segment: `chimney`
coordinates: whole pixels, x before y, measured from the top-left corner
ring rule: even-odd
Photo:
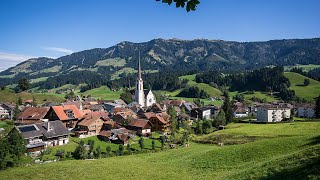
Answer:
[[[47,131],[51,131],[52,130],[50,125],[50,121],[48,121],[47,124]]]

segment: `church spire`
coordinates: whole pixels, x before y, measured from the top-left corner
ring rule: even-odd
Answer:
[[[138,67],[138,80],[139,80],[143,79],[141,77],[141,70],[140,57],[140,52],[139,50],[139,54]]]

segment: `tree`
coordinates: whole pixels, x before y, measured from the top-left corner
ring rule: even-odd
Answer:
[[[316,118],[320,118],[320,95],[316,98],[315,109],[315,116]]]
[[[168,109],[167,113],[168,113],[169,116],[170,114],[170,127],[171,133],[174,138],[175,134],[178,124],[177,119],[176,120],[177,113],[173,106],[170,106]]]
[[[197,122],[195,132],[196,130],[196,134],[203,134],[202,120],[198,120]]]
[[[23,103],[23,101],[20,95],[17,102],[17,105],[22,105]]]
[[[15,121],[18,116],[20,112],[18,102],[13,111],[13,118]]]
[[[75,94],[72,90],[70,93],[66,93],[65,98],[66,99],[71,99],[75,98]]]
[[[211,133],[213,131],[212,122],[209,120],[204,120],[202,124],[203,132],[206,134]]]
[[[120,96],[120,100],[121,99],[127,103],[128,104],[132,102],[133,102],[133,100],[132,96],[129,91],[127,91],[123,92]]]
[[[225,116],[227,124],[232,122],[233,118],[233,114],[232,112],[230,99],[229,94],[226,90],[224,93],[225,100],[222,106],[222,110],[225,112]]]
[[[118,153],[120,157],[121,155],[122,157],[123,153],[124,148],[122,144],[120,144],[119,146]]]
[[[107,146],[106,149],[107,154],[110,154],[111,152],[111,147],[109,146]]]
[[[307,86],[310,84],[310,80],[308,79],[304,79],[304,85]]]
[[[6,142],[8,146],[6,151],[7,165],[8,166],[15,166],[18,164],[19,164],[21,158],[24,154],[26,150],[25,142],[23,138],[22,138],[20,134],[16,129],[12,129],[8,134],[7,138],[7,142]],[[3,148],[2,146],[1,148]]]
[[[37,101],[35,97],[33,95],[33,99],[31,105],[34,107],[38,106],[37,105]]]
[[[162,136],[160,137],[161,147],[162,148],[163,148],[165,144],[165,138],[166,137]]]
[[[144,141],[143,137],[140,137],[139,142],[139,143],[141,150],[144,148]]]
[[[30,87],[30,83],[27,78],[21,78],[18,83],[18,87],[23,91],[25,91],[29,89]]]
[[[95,157],[98,158],[102,157],[101,156],[101,148],[99,145],[96,149],[95,153]]]
[[[155,141],[153,139],[152,142],[152,149],[154,152],[156,148],[155,144]]]
[[[131,153],[131,145],[129,144],[127,144],[127,150],[130,155]]]
[[[195,99],[193,101],[198,107],[202,107],[204,104],[203,100],[202,102],[199,98]]]
[[[223,125],[224,127],[226,125],[226,121],[225,112],[221,109],[216,118],[216,125],[215,126]]]
[[[167,3],[165,4],[171,5],[173,1],[176,5],[176,9],[177,8],[181,7],[182,8],[186,7],[186,11],[189,12],[190,10],[195,11],[198,4],[200,4],[200,1],[198,0],[162,0],[162,3]],[[157,0],[155,1],[159,1],[161,0]]]
[[[87,152],[84,146],[84,142],[81,140],[79,144],[73,153],[73,157],[76,159],[86,159],[87,157]]]

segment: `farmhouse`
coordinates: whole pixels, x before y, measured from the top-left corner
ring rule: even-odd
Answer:
[[[27,154],[37,154],[41,152],[43,150],[50,146],[55,146],[67,144],[69,141],[69,131],[64,125],[61,121],[50,121],[46,122],[34,124],[15,126],[15,129],[21,134],[24,139],[26,143],[27,150]]]
[[[49,111],[45,117],[51,121],[55,121],[58,120],[62,121],[64,125],[68,128],[72,129],[75,127],[79,120],[83,118],[83,113],[74,105],[67,105],[63,106],[52,106]]]
[[[150,134],[151,132],[151,128],[153,125],[149,120],[141,119],[133,119],[129,122],[128,129],[131,130],[136,131],[137,135],[141,135],[145,136]]]
[[[75,135],[81,138],[84,137],[86,137],[95,136],[99,134],[103,126],[104,122],[103,118],[99,116],[87,116],[86,118],[79,123],[78,123],[77,127],[78,126],[77,130],[75,130]]]
[[[168,133],[169,131],[170,122],[169,121],[170,116],[166,113],[159,113],[147,112],[142,115],[143,118],[147,118],[152,124],[152,131],[155,132],[159,132]]]
[[[257,121],[260,122],[279,122],[285,119],[289,119],[291,115],[291,110],[289,107],[283,106],[282,107],[271,105],[264,105],[266,106],[262,106],[257,109]]]
[[[48,119],[45,118],[45,117],[48,112],[50,108],[48,107],[38,107],[40,108],[34,107],[27,107],[20,113],[16,119],[15,123],[18,124],[29,124],[40,123]]]
[[[0,119],[12,119],[13,111],[13,107],[9,106],[11,105],[5,104],[0,104]]]

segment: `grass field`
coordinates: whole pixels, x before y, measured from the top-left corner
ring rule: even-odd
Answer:
[[[100,99],[111,100],[119,99],[122,92],[123,91],[114,91],[110,90],[107,86],[102,86],[99,88],[92,89],[82,93],[77,93],[79,94],[86,95],[84,96],[90,95],[94,98]]]
[[[310,65],[300,65],[290,66],[286,66],[284,67],[285,71],[289,71],[291,69],[295,67],[296,68],[303,68],[301,69],[305,72],[307,72],[311,70],[316,68],[320,68],[320,65],[308,64]]]
[[[23,101],[33,99],[34,96],[37,102],[37,103],[54,102],[61,102],[65,99],[60,97],[59,96],[46,94],[34,93],[20,92],[22,93],[15,93],[14,91],[7,89],[4,90],[0,90],[0,97],[1,97],[0,101],[3,102],[8,102],[15,103],[18,101],[19,97],[21,97]]]
[[[307,99],[308,100],[314,100],[314,98],[319,96],[320,94],[320,82],[304,76],[297,73],[289,72],[285,72],[285,74],[284,75],[289,79],[291,84],[290,89],[295,91],[296,96]],[[309,79],[310,81],[310,85],[306,86],[303,85],[304,81],[304,79]]]
[[[232,124],[228,125],[226,130],[213,133],[200,138],[206,138],[223,134],[233,136],[240,135],[265,137],[243,144],[224,146],[223,147],[207,144],[201,144],[191,143],[190,148],[180,148],[161,152],[108,158],[96,160],[73,160],[47,164],[13,168],[0,172],[0,179],[99,179],[196,179],[308,179],[316,179],[320,177],[320,164],[319,160],[320,148],[320,122],[294,122],[296,123],[276,124]]]

